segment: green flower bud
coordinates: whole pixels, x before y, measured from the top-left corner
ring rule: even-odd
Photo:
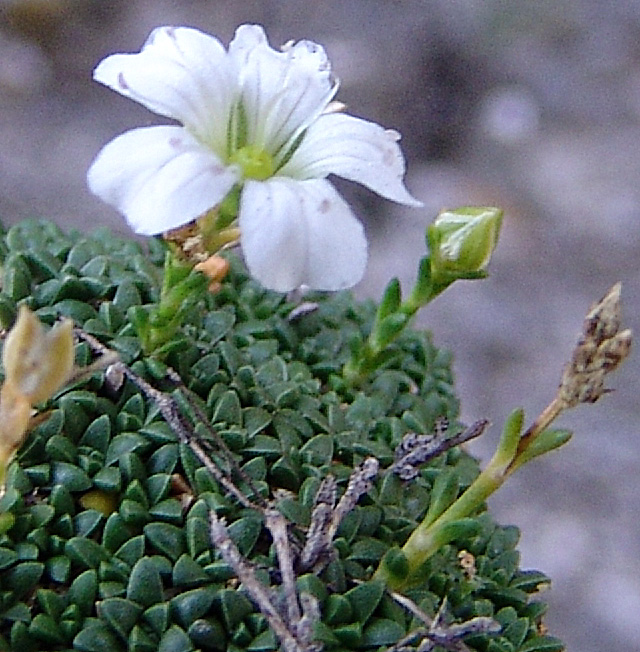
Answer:
[[[428,227],[427,240],[430,252],[432,278],[475,278],[483,276],[498,240],[503,214],[500,209],[492,207],[463,207],[453,210],[447,210],[440,213],[432,224]]]

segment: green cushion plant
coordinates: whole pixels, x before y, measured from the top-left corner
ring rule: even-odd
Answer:
[[[389,649],[421,622],[386,590],[383,582],[369,580],[385,555],[403,545],[434,503],[434,492],[450,493],[447,504],[470,485],[479,472],[476,461],[457,446],[422,464],[415,479],[407,482],[391,471],[395,450],[406,433],[430,434],[442,416],[455,425],[458,405],[452,382],[449,353],[434,348],[428,333],[406,330],[391,344],[384,364],[357,388],[345,382],[339,372],[353,358],[349,344],[369,336],[377,312],[373,303],[358,303],[347,293],[313,295],[315,310],[291,317],[295,306],[282,295],[262,289],[235,260],[217,293],[202,289],[190,298],[188,316],[169,342],[147,356],[129,317],[160,299],[165,245],[154,239],[147,248],[104,231],[90,237],[74,232],[66,234],[51,223],[34,221],[14,225],[0,240],[3,274],[0,311],[3,327],[11,326],[20,304],[26,304],[47,325],[63,316],[118,355],[128,368],[178,407],[192,434],[220,469],[232,477],[229,460],[216,448],[209,427],[194,417],[194,402],[252,484],[238,483],[246,495],[268,497],[286,519],[294,540],[304,535],[322,478],[333,474],[341,494],[355,466],[372,455],[382,467],[371,488],[339,525],[325,568],[296,577],[297,591],[315,596],[321,613],[312,637],[329,650]],[[74,649],[88,651],[278,650],[279,645],[266,616],[238,583],[234,570],[210,543],[209,510],[225,518],[230,538],[277,598],[281,579],[273,544],[262,515],[230,496],[163,417],[157,402],[132,381],[98,371],[63,390],[40,409],[39,417],[8,473],[6,492],[0,501],[0,648],[25,651]],[[545,603],[531,597],[549,580],[541,573],[518,568],[518,528],[498,526],[480,504],[451,542],[445,544],[423,564],[405,595],[433,619],[446,597],[445,620],[461,624],[479,616],[493,618],[501,627],[466,635],[466,644],[477,651],[560,651],[561,641],[544,633]],[[84,368],[97,356],[82,336],[75,347],[76,365]],[[179,374],[184,390],[167,375],[168,365]]]

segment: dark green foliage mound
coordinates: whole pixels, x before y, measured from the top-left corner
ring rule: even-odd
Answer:
[[[407,431],[428,433],[442,414],[454,422],[457,408],[447,354],[435,349],[425,333],[410,333],[400,338],[392,361],[359,391],[345,387],[339,376],[353,338],[367,332],[374,312],[373,306],[355,304],[349,294],[314,297],[319,309],[292,321],[287,318],[293,307],[280,295],[262,290],[235,264],[219,293],[204,295],[180,333],[155,358],[145,358],[126,312],[133,307],[158,300],[164,247],[153,241],[150,254],[138,245],[103,232],[93,237],[64,233],[48,222],[28,222],[9,229],[0,242],[3,270],[0,316],[3,328],[11,325],[19,303],[26,302],[46,324],[64,315],[119,354],[122,360],[158,389],[177,397],[164,372],[169,364],[198,397],[208,418],[263,496],[273,499],[290,522],[304,532],[320,480],[331,472],[343,487],[354,466],[373,454],[383,468],[374,487],[342,523],[334,542],[337,555],[320,576],[309,573],[298,578],[299,588],[319,598],[322,617],[315,634],[328,650],[387,649],[419,623],[375,583],[353,583],[368,579],[390,546],[401,545],[428,509],[431,485],[444,466],[456,468],[462,490],[478,472],[475,461],[456,448],[430,463],[408,484],[383,470],[392,462],[394,449]],[[93,652],[186,652],[190,650],[276,650],[279,646],[265,619],[239,586],[232,570],[209,545],[208,509],[224,516],[239,550],[277,587],[276,559],[260,514],[244,507],[228,496],[161,417],[158,407],[127,380],[119,389],[105,383],[103,372],[66,389],[47,406],[12,466],[6,495],[0,500],[0,512],[10,512],[16,520],[0,537],[0,648],[23,652],[72,649]],[[518,570],[517,529],[499,527],[483,512],[473,537],[445,547],[427,562],[420,583],[407,594],[433,617],[445,595],[452,622],[491,615],[504,626],[501,633],[467,636],[466,645],[483,652],[551,652],[563,648],[557,640],[539,633],[545,605],[528,598],[546,578],[542,574]],[[76,363],[86,366],[93,357],[85,342],[76,349]],[[458,554],[463,549],[474,555],[474,573],[462,567]],[[206,441],[207,429],[196,425],[196,432]]]

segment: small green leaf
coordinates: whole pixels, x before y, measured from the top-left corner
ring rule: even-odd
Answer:
[[[215,596],[213,602],[214,608],[221,616],[227,631],[233,631],[238,624],[249,614],[253,611],[253,607],[250,601],[241,593],[235,590],[229,589],[222,589]]]
[[[88,616],[92,612],[98,588],[97,573],[93,570],[87,570],[79,575],[72,583],[69,589],[68,595],[69,603],[77,605],[83,615]]]
[[[380,601],[385,591],[385,586],[383,582],[377,581],[370,581],[358,585],[344,594],[351,604],[356,620],[362,624],[366,623]]]
[[[59,594],[53,590],[40,588],[36,592],[36,598],[39,605],[43,612],[51,616],[55,621],[59,620],[61,615],[65,608],[66,604],[66,600]]]
[[[83,652],[120,652],[121,648],[116,637],[111,632],[105,624],[99,623],[91,623],[90,625],[82,629],[74,639],[73,644],[74,649]]]
[[[121,490],[122,482],[122,477],[120,469],[117,467],[104,467],[93,476],[93,483],[97,489],[107,492],[115,493]]]
[[[203,518],[195,517],[188,517],[186,525],[186,540],[189,553],[193,559],[197,558],[200,554],[210,549],[209,528],[207,520]]]
[[[120,283],[113,299],[113,305],[124,313],[132,306],[142,304],[142,299],[139,290],[133,282],[127,279]]]
[[[97,543],[94,540],[81,537],[73,537],[66,542],[64,550],[66,555],[70,558],[72,562],[89,569],[93,568],[97,568],[100,562],[108,559],[108,553]]]
[[[529,629],[529,622],[527,618],[519,618],[503,629],[501,633],[504,637],[510,641],[516,650],[519,650],[528,633]]]
[[[380,321],[384,319],[389,315],[395,313],[399,307],[402,299],[400,282],[399,282],[398,278],[393,278],[388,283],[381,298],[376,316],[376,320]]]
[[[202,587],[182,592],[171,600],[171,611],[172,615],[179,624],[185,628],[187,628],[197,619],[202,617],[207,614],[212,604],[215,593],[215,590],[211,587]]]
[[[179,448],[177,444],[172,443],[163,445],[154,452],[147,463],[147,470],[151,475],[160,474],[165,474],[170,475],[174,470],[178,460],[179,454]]]
[[[146,623],[152,628],[154,632],[160,636],[167,628],[169,624],[169,614],[170,606],[169,602],[160,602],[149,607],[144,613],[143,618]]]
[[[183,530],[173,525],[166,523],[150,523],[144,527],[144,533],[147,539],[152,546],[161,553],[165,555],[175,562],[184,551],[185,544]]]
[[[494,455],[493,460],[495,464],[506,468],[512,461],[516,452],[520,439],[525,416],[523,408],[516,408],[508,416],[503,429],[496,453]]]
[[[154,505],[167,497],[171,484],[171,473],[163,472],[161,473],[157,473],[149,477],[146,482],[146,491],[151,505]],[[177,448],[170,444],[174,449],[172,454],[175,454],[177,460]],[[163,446],[160,450],[167,448]]]
[[[533,459],[566,444],[572,438],[572,431],[561,429],[547,429],[542,432],[536,437],[522,454],[518,460],[518,466],[528,462]]]
[[[115,463],[122,456],[127,453],[138,452],[146,452],[150,447],[150,442],[140,434],[132,432],[126,432],[112,437],[106,453],[105,465],[109,466]]]
[[[323,620],[329,625],[335,626],[351,622],[353,618],[353,609],[350,600],[343,595],[335,593],[329,595],[323,608]]]
[[[348,649],[351,648],[351,649],[360,647],[362,639],[362,624],[359,622],[355,622],[350,624],[338,626],[333,629],[333,633],[338,640]]]
[[[422,524],[423,528],[431,524],[452,504],[458,494],[459,484],[457,474],[454,469],[443,468],[436,478],[431,493],[431,501],[427,513]]]
[[[454,521],[448,522],[441,527],[433,534],[434,538],[440,546],[455,540],[468,538],[473,536],[479,531],[480,527],[476,520],[472,518],[464,518]]]
[[[297,578],[296,585],[298,592],[301,595],[306,593],[315,597],[321,605],[326,600],[329,594],[327,588],[322,580],[312,573],[308,573]]]
[[[150,557],[142,557],[135,565],[132,570],[127,587],[127,598],[136,602],[144,607],[148,607],[157,603],[162,602],[164,598],[163,585],[157,566]]]
[[[180,526],[183,522],[182,504],[175,498],[169,498],[159,502],[149,509],[149,513],[154,519],[174,524]]]
[[[71,492],[85,491],[92,486],[92,482],[86,473],[80,467],[64,462],[52,462],[51,468],[52,470],[52,485],[63,485]]]
[[[334,450],[334,441],[333,437],[329,435],[319,434],[308,440],[300,450],[300,454],[303,461],[308,464],[318,467],[331,464]]]
[[[405,628],[397,622],[393,620],[381,618],[375,618],[364,628],[361,645],[365,647],[377,648],[381,646],[390,646],[396,643],[399,639],[405,635]]]
[[[235,323],[235,317],[229,310],[219,310],[208,313],[204,321],[204,328],[210,338],[212,344],[220,340],[228,333]]]
[[[247,432],[248,438],[252,438],[261,431],[265,429],[270,423],[272,418],[269,412],[259,407],[248,407],[243,410],[242,419]]]
[[[290,456],[282,456],[271,466],[271,476],[273,484],[282,488],[294,491],[298,489],[301,479],[300,470],[298,466]]]
[[[172,581],[174,586],[182,588],[196,588],[208,582],[209,578],[201,566],[188,555],[184,553],[176,562],[173,568],[172,575]]]
[[[38,583],[44,571],[44,564],[40,562],[31,561],[20,563],[7,571],[3,578],[4,585],[12,590],[14,595],[14,599],[19,599],[28,594]]]
[[[130,633],[128,641],[128,652],[156,652],[158,643],[156,639],[152,638],[144,629],[138,625],[135,625]]]
[[[111,422],[107,414],[103,414],[96,419],[88,426],[79,442],[79,446],[87,446],[106,454],[111,434]]]
[[[562,652],[565,648],[564,644],[557,638],[550,636],[537,636],[525,642],[520,648],[518,652]]]
[[[139,535],[128,540],[114,553],[114,557],[121,560],[132,567],[141,559],[144,554],[145,548],[145,539],[143,535]]]
[[[236,545],[242,555],[247,556],[250,554],[260,534],[262,527],[262,522],[259,517],[251,516],[247,516],[234,521],[228,528],[229,535]]]
[[[53,486],[50,497],[50,503],[54,508],[57,515],[62,515],[66,514],[75,515],[75,508],[73,499],[68,488],[62,484],[58,484]]]
[[[365,537],[360,539],[353,545],[348,559],[358,561],[365,565],[372,564],[377,564],[382,558],[388,550],[388,545],[382,541],[371,537]]]
[[[74,531],[76,536],[86,538],[91,536],[101,525],[104,519],[104,515],[100,512],[94,509],[87,509],[74,517]]]
[[[208,618],[204,619],[196,619],[190,626],[188,630],[188,634],[192,641],[200,648],[207,650],[215,650],[221,652],[227,649],[226,634],[221,624],[215,618]]]
[[[45,448],[45,453],[48,459],[52,461],[59,461],[68,463],[75,461],[77,454],[77,450],[75,446],[68,438],[61,435],[55,435],[47,441]]]
[[[218,399],[213,412],[212,423],[221,423],[241,425],[242,421],[242,411],[240,401],[236,392],[232,391],[227,391]]]
[[[194,649],[190,639],[184,630],[177,625],[173,625],[163,634],[158,647],[158,652],[190,652]]]
[[[402,550],[397,547],[389,549],[383,558],[382,563],[387,571],[391,574],[394,579],[400,582],[404,581],[407,577],[410,569],[408,559]]]
[[[50,557],[45,562],[46,573],[53,582],[64,584],[69,580],[71,568],[71,562],[68,557],[61,555]]]
[[[518,571],[515,576],[510,582],[510,586],[527,592],[528,593],[532,593],[547,587],[551,584],[551,579],[542,572],[531,570],[525,571]]]
[[[278,643],[274,633],[272,630],[269,629],[264,631],[254,638],[245,648],[250,652],[264,652],[270,650],[278,650]]]
[[[60,316],[69,318],[78,324],[82,324],[89,319],[96,318],[98,317],[96,310],[90,304],[74,299],[65,299],[55,304],[53,307]]]
[[[28,624],[32,621],[31,609],[23,602],[19,602],[8,609],[1,614],[2,619],[8,621],[13,622],[17,621]]]
[[[50,614],[38,613],[29,626],[29,635],[46,644],[55,645],[60,645],[65,643],[65,638],[62,634],[55,620]]]
[[[392,313],[381,320],[377,326],[375,333],[374,347],[378,350],[380,350],[387,346],[407,325],[409,317],[406,313]]]
[[[103,546],[110,552],[114,552],[128,540],[133,534],[126,524],[122,517],[119,514],[115,513],[109,516],[107,520],[103,531],[102,542]]]
[[[17,561],[18,557],[15,551],[9,548],[5,547],[0,547],[0,570],[3,570],[8,567],[12,565]]]
[[[273,459],[279,457],[282,453],[282,447],[279,440],[275,437],[259,434],[252,439],[250,443],[244,451],[247,454],[266,457],[268,459]]]
[[[118,597],[112,597],[97,603],[97,609],[99,617],[105,621],[120,637],[123,641],[127,641],[129,634],[138,620],[143,610],[142,606],[136,603],[131,600]]]

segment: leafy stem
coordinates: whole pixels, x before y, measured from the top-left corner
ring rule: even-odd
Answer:
[[[530,461],[567,443],[571,437],[570,431],[548,428],[562,412],[581,403],[593,403],[608,391],[604,384],[605,377],[619,366],[630,353],[632,337],[630,329],[621,329],[620,302],[620,284],[616,284],[586,315],[581,334],[565,369],[557,394],[523,434],[524,413],[522,409],[515,409],[508,418],[496,451],[487,466],[458,498],[456,479],[444,477],[444,481],[436,481],[432,489],[431,503],[424,519],[409,537],[401,551],[395,550],[383,559],[374,576],[385,581],[392,590],[402,590],[417,576],[419,568],[443,545],[470,532],[474,522],[468,518],[480,509],[487,498],[499,488],[514,471]]]
[[[402,549],[406,562],[403,567],[403,572],[399,574],[383,560],[375,574],[375,578],[382,579],[394,590],[404,590],[425,561],[444,545],[470,532],[474,523],[467,518],[478,511],[489,496],[502,486],[511,473],[527,462],[566,443],[572,434],[565,430],[550,430],[546,428],[553,419],[552,414],[555,410],[545,410],[523,436],[521,434],[524,417],[523,409],[515,409],[507,420],[497,450],[486,467],[459,497],[448,504],[442,503],[439,510],[430,509],[422,523],[412,533]],[[541,418],[545,413],[547,417]]]
[[[498,239],[502,218],[502,210],[489,207],[465,207],[452,211],[442,211],[427,230],[427,245],[430,253],[421,259],[415,284],[407,299],[403,301],[400,284],[397,278],[392,279],[384,291],[371,332],[366,340],[352,342],[351,359],[343,367],[343,377],[348,384],[356,386],[364,382],[371,373],[385,364],[393,354],[389,347],[404,330],[417,311],[425,306],[457,280],[470,280],[481,279],[487,276],[486,269]]]

